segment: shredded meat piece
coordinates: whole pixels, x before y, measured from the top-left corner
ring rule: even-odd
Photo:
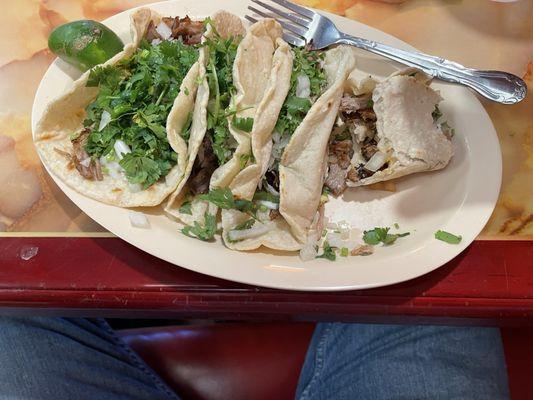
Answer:
[[[269,215],[269,220],[273,220],[277,218],[281,215],[279,211],[277,210],[270,210]]]
[[[362,154],[364,158],[368,161],[378,150],[376,141],[373,138],[372,140],[368,140],[363,143],[361,147]]]
[[[172,38],[176,39],[181,38],[184,44],[191,45],[200,43],[201,37],[204,31],[205,26],[202,21],[193,21],[187,16],[183,18],[176,17],[172,18],[170,17],[166,17],[162,19],[165,24],[172,30]]]
[[[336,142],[332,142],[329,147],[329,151],[330,155],[336,156],[336,161],[342,169],[346,169],[349,167],[351,158],[353,154],[353,150],[352,141],[348,139]]]
[[[367,109],[358,110],[358,113],[365,122],[372,121],[372,122],[377,120],[376,115],[373,109],[371,108],[365,108]]]
[[[80,174],[85,178],[89,180],[96,180],[100,181],[103,180],[103,176],[100,163],[98,159],[89,155],[85,150],[85,146],[89,135],[91,132],[91,128],[84,128],[77,137],[71,140],[73,148],[73,153],[68,155],[68,157]],[[61,154],[65,153],[64,151],[57,149],[54,150]]]
[[[347,179],[348,179],[353,182],[356,182],[360,180],[358,172],[355,169],[351,168],[348,171],[347,175]]]
[[[358,96],[358,97],[345,93],[341,99],[339,110],[341,114],[346,114],[348,115],[356,113],[358,110],[362,109],[367,108],[371,97],[370,95]]]
[[[369,171],[364,168],[364,164],[359,164],[357,167],[357,173],[359,177],[359,179],[364,179],[372,175],[374,173],[371,171]]]
[[[202,21],[193,21],[187,16],[181,19],[178,17],[163,17],[162,20],[172,31],[171,37],[174,39],[181,39],[184,44],[188,45],[192,45],[200,43],[202,34],[203,34],[205,27]],[[163,39],[156,29],[156,26],[152,20],[150,22],[145,35],[146,40],[150,42],[156,39],[162,40]]]
[[[331,164],[329,167],[329,171],[325,181],[324,185],[330,189],[334,196],[337,196],[343,193],[346,188],[346,180],[347,170],[343,169],[337,164]]]
[[[151,42],[155,39],[159,39],[161,40],[162,38],[156,30],[156,27],[153,21],[150,21],[145,35],[145,39],[150,42]]]
[[[193,195],[200,194],[206,194],[209,190],[209,182],[212,174],[218,165],[217,160],[212,148],[212,143],[210,137],[206,135],[202,143],[202,150],[198,155],[194,163],[189,184],[189,190]]]
[[[366,245],[362,245],[355,248],[350,252],[351,256],[360,256],[358,255],[364,256],[373,254],[374,248],[373,250],[373,246],[364,244]]]

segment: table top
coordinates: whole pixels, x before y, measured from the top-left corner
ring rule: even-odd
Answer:
[[[499,200],[493,215],[478,239],[456,259],[429,275],[392,287],[355,292],[310,294],[261,289],[211,278],[169,265],[136,249],[116,238],[80,211],[58,188],[43,169],[32,143],[30,120],[33,97],[40,80],[54,57],[47,49],[47,37],[55,26],[76,19],[103,19],[133,6],[148,4],[149,0],[20,0],[1,9],[0,17],[0,198],[0,307],[42,309],[90,313],[130,315],[134,313],[169,315],[270,316],[317,319],[332,314],[338,317],[413,316],[467,317],[481,319],[523,319],[533,315],[533,144],[532,95],[518,105],[506,106],[481,100],[497,130],[503,152],[503,181]],[[506,70],[523,77],[531,85],[533,77],[533,2],[523,0],[514,2],[475,0],[464,2],[442,2],[438,0],[375,1],[367,0],[298,0],[302,4],[344,15],[389,33],[428,53],[437,54],[475,68]]]

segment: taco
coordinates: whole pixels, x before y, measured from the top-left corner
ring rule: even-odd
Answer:
[[[216,189],[233,188],[243,199],[248,192],[252,196],[256,185],[250,185],[250,181],[260,179],[262,156],[252,149],[252,137],[254,142],[267,140],[271,130],[270,122],[275,120],[281,103],[288,89],[288,79],[291,60],[289,46],[280,39],[282,34],[281,26],[272,19],[265,19],[251,26],[239,44],[233,39],[225,39],[230,32],[221,32],[215,27],[208,26],[204,48],[200,59],[206,70],[205,79],[200,87],[194,111],[201,117],[191,123],[190,148],[196,151],[191,152],[185,178],[176,191],[170,198],[165,210],[171,216],[189,225],[206,226],[206,216],[211,222],[217,214],[217,207],[224,206],[217,197]],[[233,38],[241,32],[233,30]],[[186,228],[185,233],[195,233]]]
[[[429,86],[430,78],[421,71],[411,68],[393,74],[382,82],[378,82],[356,70],[349,76],[349,88],[342,98],[337,121],[333,131],[329,146],[328,163],[328,174],[324,185],[335,195],[340,195],[346,188],[366,185],[401,177],[413,173],[437,170],[445,167],[453,155],[453,146],[451,140],[454,131],[443,119],[438,104],[443,98]]]
[[[244,202],[244,210],[229,210],[222,210],[223,239],[229,248],[240,250],[249,250],[264,246],[280,250],[297,250],[302,248],[307,240],[307,235],[319,208],[323,181],[325,172],[325,157],[329,135],[336,117],[346,78],[355,65],[353,51],[347,47],[341,46],[335,49],[324,52],[309,51],[301,48],[293,48],[294,59],[288,94],[281,106],[281,110],[277,119],[270,122],[273,129],[270,142],[266,142],[256,153],[270,155],[263,158],[262,175],[256,181],[258,189],[251,197],[248,192],[248,203]]]
[[[192,21],[188,18],[164,18],[150,9],[140,9],[131,15],[132,42],[126,45],[123,50],[105,63],[86,72],[62,95],[49,104],[36,128],[35,140],[40,156],[50,171],[75,190],[89,197],[109,204],[126,207],[141,206],[153,206],[161,203],[177,186],[184,172],[187,160],[187,150],[179,147],[176,151],[169,144],[167,129],[174,130],[182,114],[176,109],[176,102],[183,109],[195,98],[197,87],[199,44],[204,28],[202,21]]]

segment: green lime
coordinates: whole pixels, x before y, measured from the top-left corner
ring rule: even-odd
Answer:
[[[104,25],[96,21],[88,20],[81,20],[68,23],[55,28],[50,35],[48,41],[48,46],[52,52],[65,61],[83,71],[87,70],[106,61],[122,50],[124,45],[120,38],[111,30]]]

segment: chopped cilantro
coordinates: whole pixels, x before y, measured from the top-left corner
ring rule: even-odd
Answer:
[[[235,91],[233,84],[233,65],[240,39],[232,37],[225,39],[221,38],[214,29],[214,37],[207,39],[204,43],[209,52],[209,61],[206,70],[206,74],[210,92],[207,110],[207,134],[212,137],[213,149],[218,161],[219,165],[224,164],[232,155],[237,145],[229,130],[226,112],[230,107],[231,98]]]
[[[342,247],[340,251],[340,256],[343,257],[347,257],[349,254],[349,249],[345,247]]]
[[[179,212],[183,214],[193,215],[192,214],[192,203],[189,201],[185,201],[179,209]]]
[[[249,118],[239,117],[234,116],[232,120],[232,126],[235,128],[245,132],[251,132],[252,130],[254,121],[253,118]]]
[[[249,219],[243,222],[244,223],[239,224],[232,229],[236,230],[245,230],[249,229],[254,225],[255,221],[254,219]]]
[[[190,136],[190,132],[192,125],[193,117],[193,113],[194,112],[190,111],[187,116],[187,118],[183,126],[182,130],[181,135],[184,140],[188,141],[188,140]]]
[[[252,153],[251,152],[247,154],[241,154],[239,158],[240,169],[244,169],[247,166],[248,162],[252,162],[254,161],[254,157]]]
[[[88,154],[97,158],[111,154],[116,141],[121,140],[132,149],[132,153],[126,155],[119,163],[126,170],[126,177],[130,183],[139,183],[146,189],[167,174],[177,161],[177,156],[168,143],[166,132],[166,120],[184,77],[198,57],[198,46],[189,46],[177,41],[164,41],[156,45],[151,45],[145,39],[134,54],[122,60],[114,66],[96,67],[90,73],[87,86],[99,87],[99,93],[95,100],[86,107],[86,116],[83,125],[91,130],[85,148]],[[113,119],[101,130],[96,129],[99,125],[104,111],[108,111]]]
[[[446,120],[441,125],[441,129],[443,133],[447,134],[450,138],[454,136],[455,134],[455,129],[450,127]]]
[[[390,229],[389,227],[385,227],[381,228],[377,227],[372,230],[368,231],[364,231],[363,238],[364,242],[371,245],[376,245],[381,242],[385,245],[389,245],[394,243],[397,238],[406,236],[410,234],[409,232],[397,234],[392,234],[388,233]]]
[[[438,106],[439,105],[435,105],[435,108],[432,114],[433,119],[435,122],[441,118],[443,114],[442,113]]]
[[[235,208],[235,201],[232,193],[229,188],[216,188],[205,194],[199,195],[200,199],[208,201],[214,204],[218,207],[224,209],[231,209]]]
[[[208,241],[213,239],[216,232],[216,219],[215,215],[210,214],[206,213],[204,217],[204,224],[203,226],[196,221],[195,221],[193,226],[187,226],[182,228],[181,232],[186,235],[190,237],[197,238],[203,241]]]
[[[273,194],[265,191],[259,191],[254,194],[253,199],[254,200],[267,201],[278,204],[280,199],[279,196]]]
[[[336,254],[334,249],[326,242],[325,241],[323,248],[323,253],[320,255],[316,257],[319,258],[323,258],[327,259],[331,261],[335,261],[336,259]]]
[[[367,108],[372,108],[374,104],[373,100],[371,99],[369,99],[367,103]]]
[[[462,241],[462,236],[453,234],[445,231],[439,230],[435,233],[435,238],[450,244],[458,244]]]
[[[217,188],[210,191],[209,193],[197,196],[201,199],[208,201],[214,204],[221,209],[234,209],[248,214],[255,218],[257,210],[266,211],[266,207],[257,204],[252,201],[243,199],[236,199],[229,188]]]
[[[398,229],[396,230],[400,229],[400,227],[398,223],[394,223],[393,225],[395,229]]]

